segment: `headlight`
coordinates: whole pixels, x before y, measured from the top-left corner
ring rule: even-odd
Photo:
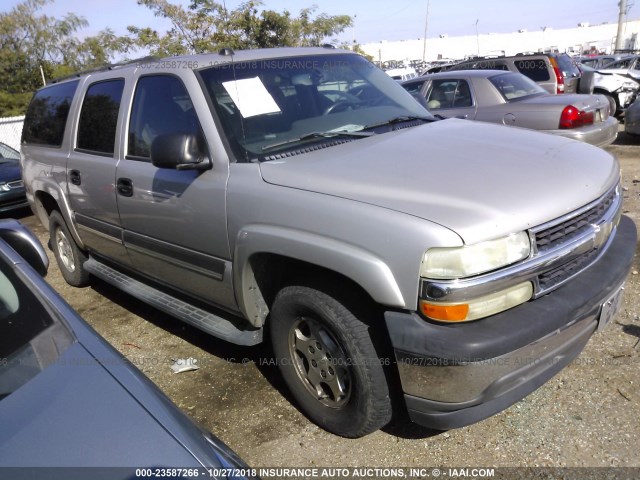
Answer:
[[[640,85],[639,83],[632,81],[627,81],[622,84],[622,88],[626,89],[630,89],[634,90],[638,88]]]
[[[419,300],[420,310],[422,314],[431,319],[443,322],[461,322],[475,320],[499,313],[528,301],[532,297],[533,291],[533,287],[531,282],[525,282],[518,285],[501,290],[478,298],[459,303],[454,303],[434,302],[426,300]]]
[[[453,279],[462,278],[494,270],[514,263],[528,257],[530,253],[530,241],[527,232],[520,232],[509,236],[468,246],[449,248],[432,248],[425,252],[421,266],[420,273],[422,277],[434,279]]]
[[[6,192],[10,190],[9,186],[5,183],[0,183],[0,191]]]

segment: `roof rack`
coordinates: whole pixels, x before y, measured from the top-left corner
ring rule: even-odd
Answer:
[[[102,66],[80,71],[66,76],[56,78],[46,83],[48,84],[53,84],[74,78],[78,78],[88,74],[112,70],[128,66],[132,64],[159,60],[161,58],[157,56],[147,56],[139,58],[111,64],[107,64]]]

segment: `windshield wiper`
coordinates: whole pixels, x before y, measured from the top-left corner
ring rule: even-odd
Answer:
[[[368,125],[364,127],[365,130],[379,127],[389,125],[411,121],[420,120],[427,122],[431,122],[439,120],[438,118],[434,117],[430,117],[407,115],[402,115],[385,121],[374,124]]]
[[[328,131],[326,132],[311,132],[297,137],[263,146],[262,151],[284,146],[315,138],[354,137],[360,138],[363,137],[368,137],[376,134],[372,132],[354,131]]]

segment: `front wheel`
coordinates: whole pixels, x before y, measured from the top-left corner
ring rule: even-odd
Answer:
[[[271,336],[274,353],[285,381],[304,413],[318,425],[328,431],[341,436],[353,438],[360,437],[377,430],[387,424],[391,418],[391,402],[383,368],[384,362],[391,360],[378,357],[368,331],[370,327],[359,319],[341,303],[322,291],[304,286],[289,286],[281,290],[276,297],[271,310]],[[383,322],[376,328],[385,328]]]
[[[61,214],[57,211],[53,211],[49,218],[49,229],[51,241],[51,246],[62,275],[67,283],[76,287],[83,287],[88,285],[89,281],[89,273],[83,268],[83,264],[87,259],[86,255],[80,250],[70,233],[66,224]]]

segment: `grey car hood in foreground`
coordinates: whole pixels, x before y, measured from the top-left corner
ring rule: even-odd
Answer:
[[[261,164],[262,179],[271,184],[311,191],[375,205],[426,219],[454,230],[469,244],[534,227],[574,210],[596,199],[617,181],[619,174],[618,164],[613,156],[598,148],[558,136],[509,127],[451,119],[357,140],[344,144]]]
[[[178,441],[131,395],[112,376],[81,344],[75,342],[51,365],[33,379],[2,401],[0,413],[0,442],[3,467],[12,466],[45,467],[66,466],[81,467],[85,466],[152,467],[172,466],[197,467],[202,466],[187,449],[180,446]]]

